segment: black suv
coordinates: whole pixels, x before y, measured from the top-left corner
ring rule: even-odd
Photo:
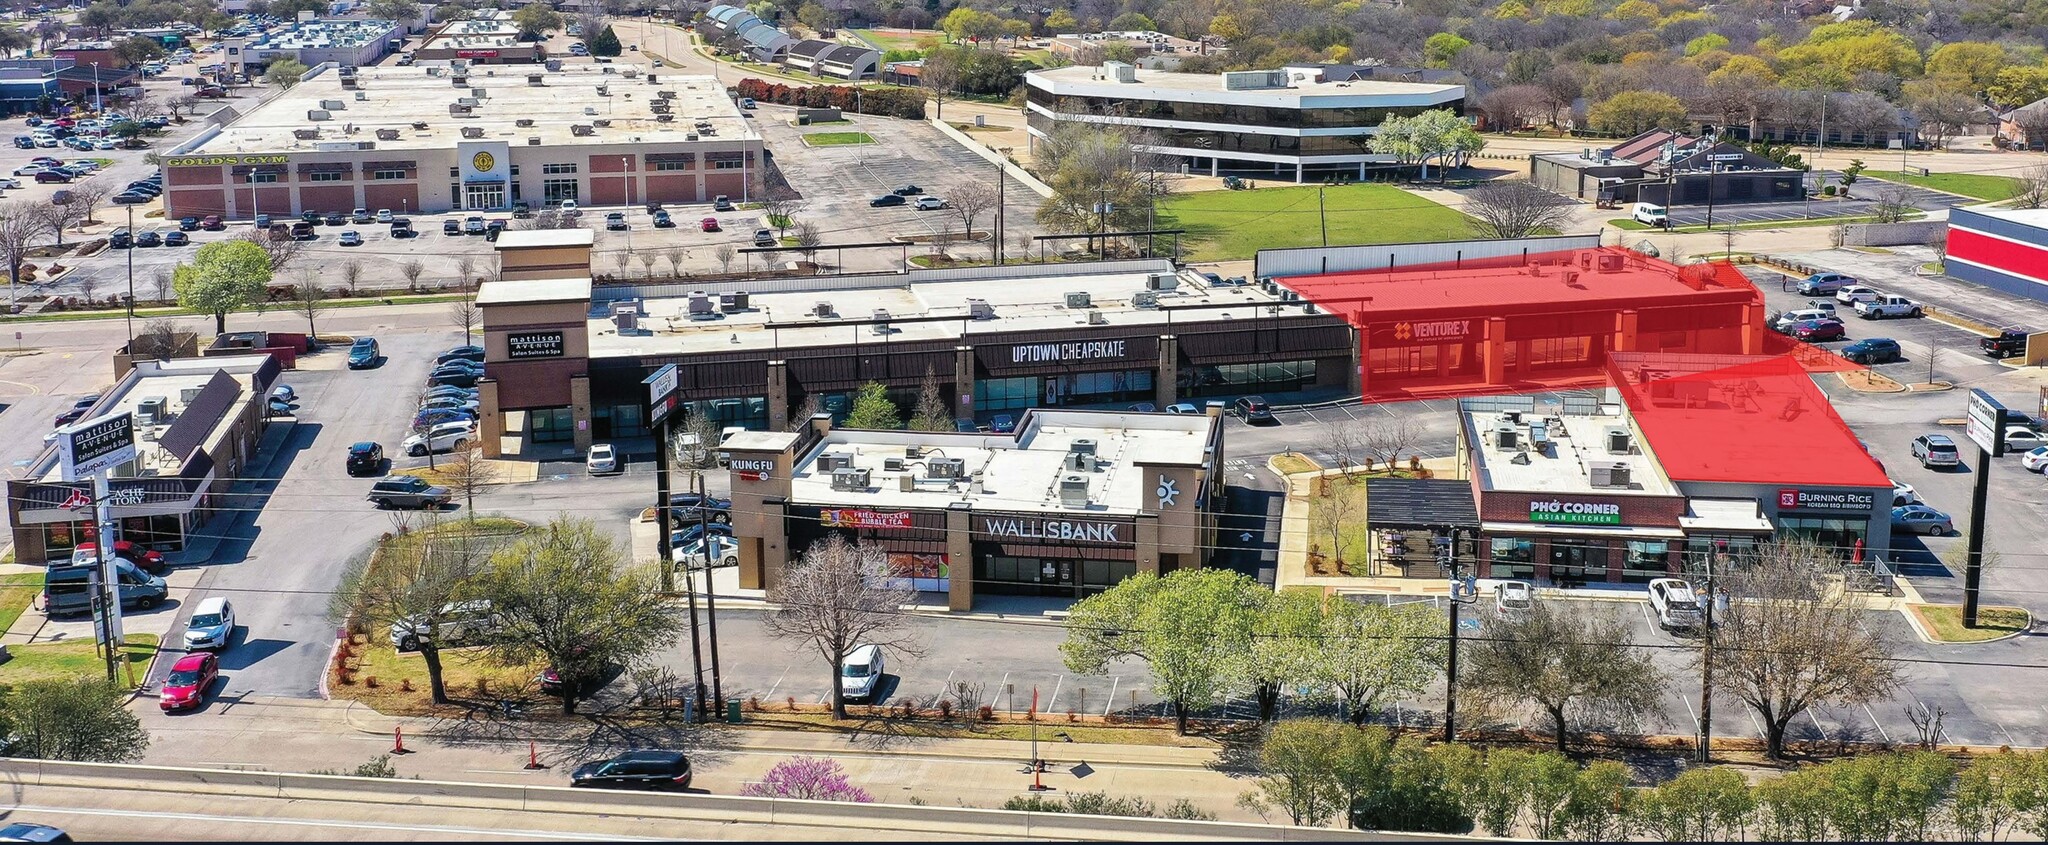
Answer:
[[[438,508],[451,501],[451,493],[447,488],[432,485],[418,476],[391,476],[377,482],[366,498],[381,508],[403,507],[418,508]]]
[[[382,471],[385,458],[381,443],[366,441],[353,444],[349,447],[346,466],[348,474],[352,476],[370,474]]]
[[[1233,404],[1233,413],[1241,418],[1246,423],[1272,422],[1276,421],[1269,404],[1260,396],[1248,396],[1237,399]]]
[[[571,787],[626,789],[687,789],[692,777],[691,767],[685,755],[679,752],[652,750],[626,752],[607,761],[587,763],[576,768],[571,775]]]

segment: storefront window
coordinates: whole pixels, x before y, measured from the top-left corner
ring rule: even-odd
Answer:
[[[1315,384],[1315,360],[1218,365],[1183,368],[1178,375],[1179,393],[1185,397],[1228,396],[1259,392],[1289,392],[1303,389]]]
[[[567,408],[528,410],[529,430],[529,440],[534,443],[565,442],[574,440],[574,425],[572,409]]]
[[[543,181],[543,201],[547,207],[554,207],[565,201],[579,200],[579,183],[577,179],[568,178],[566,179],[547,179]]]
[[[1152,374],[1148,371],[1116,371],[1111,372],[1083,373],[1052,377],[1047,381],[1047,405],[1069,405],[1105,403],[1154,398]]]
[[[1781,516],[1777,520],[1781,540],[1802,540],[1832,549],[1840,560],[1849,560],[1867,539],[1867,519],[1816,518]]]
[[[593,426],[594,436],[600,438],[643,436],[649,432],[642,419],[643,409],[638,405],[629,404],[594,408],[593,413]]]
[[[137,544],[164,551],[175,551],[183,548],[183,529],[182,518],[178,515],[156,515],[152,516],[123,518],[120,522],[120,538]]]
[[[1603,539],[1587,540],[1559,538],[1550,540],[1550,579],[1562,587],[1605,581],[1608,558],[1608,542]]]
[[[1135,574],[1135,563],[1130,561],[1062,560],[983,554],[975,565],[976,594],[1002,594],[1056,597],[1082,597],[1097,593]]]
[[[1041,380],[1038,376],[979,380],[974,385],[975,407],[978,412],[987,412],[1028,409],[1040,404]]]
[[[1526,538],[1497,538],[1491,538],[1491,548],[1489,577],[1500,579],[1533,579],[1536,573],[1533,541]]]
[[[1627,550],[1622,576],[1624,582],[1646,582],[1651,579],[1669,575],[1668,558],[1670,543],[1662,541],[1630,541],[1627,545]]]
[[[72,551],[83,539],[81,530],[85,527],[84,523],[51,523],[43,526],[44,544],[47,550],[49,559],[69,558]]]
[[[680,403],[680,411],[686,415],[706,415],[717,428],[739,426],[758,430],[767,428],[768,420],[767,401],[765,397],[742,397],[740,398],[688,401]]]
[[[1580,336],[1557,338],[1539,338],[1528,341],[1529,355],[1528,365],[1533,368],[1554,367],[1562,368],[1583,366],[1589,364],[1591,349],[1591,338]]]
[[[1752,556],[1756,537],[1738,535],[1734,536],[1691,536],[1686,540],[1684,567],[1686,572],[1704,574],[1711,565],[1717,571],[1725,571],[1746,561]]]

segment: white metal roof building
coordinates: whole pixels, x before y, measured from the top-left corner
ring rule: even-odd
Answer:
[[[1145,70],[1115,61],[1098,67],[1078,66],[1036,71],[1026,74],[1028,130],[1035,144],[1063,120],[1139,127],[1152,135],[1140,148],[1183,158],[1191,169],[1206,169],[1211,175],[1234,174],[1305,180],[1310,174],[1343,173],[1363,177],[1369,164],[1392,164],[1392,157],[1368,153],[1364,143],[1390,114],[1403,116],[1444,108],[1461,113],[1466,92],[1463,85],[1364,80],[1326,81],[1323,67],[1299,67],[1208,75]]]

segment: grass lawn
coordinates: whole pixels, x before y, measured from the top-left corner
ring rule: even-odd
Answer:
[[[1979,606],[1979,627],[1973,629],[1964,627],[1962,621],[1962,610],[1960,606],[1919,604],[1908,607],[1924,623],[1938,641],[1954,643],[1980,642],[2000,638],[2026,629],[2032,623],[2029,614],[2021,608],[1996,606]]]
[[[1248,259],[1260,248],[1315,246],[1323,243],[1316,185],[1233,191],[1226,190],[1183,194],[1168,198],[1159,205],[1157,229],[1180,228],[1188,230],[1186,252],[1192,261]],[[1387,185],[1355,184],[1324,189],[1329,244],[1370,244],[1449,240],[1471,236],[1465,214]]]
[[[846,132],[830,132],[810,133],[803,136],[805,145],[814,147],[870,144],[874,143],[873,137],[863,132],[850,131]]]
[[[1802,228],[1848,224],[1878,222],[1874,216],[1859,216],[1821,217],[1803,220],[1775,221],[1759,221],[1736,224],[1733,228],[1738,231],[1762,230],[1788,228]],[[1641,231],[1655,228],[1627,218],[1618,218],[1605,221],[1608,226],[1627,231]],[[1677,226],[1669,231],[1674,234],[1721,232],[1731,227],[1718,224],[1710,229],[1703,225],[1689,225]],[[1925,217],[1925,212],[1916,209],[1906,212],[1903,217],[1906,222]]]
[[[1317,462],[1299,453],[1287,452],[1275,456],[1272,461],[1273,465],[1283,473],[1288,474],[1316,471],[1322,468]]]
[[[943,44],[946,39],[941,31],[902,31],[884,32],[868,29],[855,29],[855,33],[884,52],[892,50],[928,50]]]
[[[2005,200],[2015,196],[2021,181],[2013,177],[1968,173],[1932,173],[1926,176],[1898,171],[1882,170],[1864,170],[1862,175],[1893,182],[1898,182],[1989,201]]]
[[[21,574],[0,576],[0,633],[8,630],[27,609],[42,587],[44,576],[40,573]]]
[[[13,658],[0,666],[0,684],[18,683],[36,680],[71,678],[81,676],[104,677],[104,665],[92,638],[78,640],[9,647]],[[159,637],[149,634],[127,634],[123,650],[134,667],[134,673],[138,683],[157,648]]]

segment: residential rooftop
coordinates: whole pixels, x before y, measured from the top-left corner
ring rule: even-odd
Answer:
[[[1195,272],[1175,272],[1169,261],[1149,260],[917,271],[859,276],[765,279],[704,284],[704,297],[693,312],[693,296],[641,300],[635,328],[621,330],[613,318],[610,303],[594,304],[588,329],[592,357],[620,357],[732,350],[951,339],[987,333],[1066,329],[1089,326],[1132,327],[1147,335],[1166,331],[1172,322],[1239,320],[1303,313],[1302,302],[1286,302],[1254,285],[1213,285]],[[747,291],[745,307],[723,310],[720,295]],[[1174,280],[1172,290],[1147,291],[1162,276]],[[486,283],[487,298],[493,285],[528,284],[523,282]],[[1140,307],[1148,294],[1157,307]]]
[[[1082,513],[1132,515],[1148,510],[1152,481],[1142,466],[1202,466],[1214,458],[1208,452],[1216,416],[1151,413],[1034,410],[1027,413],[1014,434],[886,431],[834,429],[811,447],[794,465],[790,501],[800,504],[868,508],[944,509],[958,502],[970,503],[978,511]],[[848,456],[850,468],[868,470],[868,485],[862,489],[834,489],[832,472],[819,469],[818,458],[827,454]],[[1061,479],[1074,475],[1087,480],[1086,506],[1073,508],[1062,500]],[[1070,454],[1083,441],[1093,441],[1093,470],[1072,469]],[[961,461],[958,477],[931,478],[931,464],[940,458]],[[911,479],[909,491],[902,488],[905,475]]]
[[[465,138],[463,129],[480,130],[482,139],[504,140],[516,147],[704,141],[750,141],[760,139],[720,84],[711,77],[661,73],[650,76],[636,68],[611,65],[575,65],[557,71],[524,65],[469,67],[463,86],[455,86],[449,67],[365,67],[356,71],[357,88],[343,88],[340,73],[322,68],[224,128],[188,154],[321,152],[337,143],[368,145],[377,150],[450,149]],[[650,103],[664,98],[661,92],[669,92],[671,121],[659,121]],[[477,102],[463,117],[453,114],[467,97]],[[313,111],[328,111],[330,120],[309,120]],[[591,134],[577,135],[571,126],[588,126]],[[308,130],[318,131],[318,137],[297,137]]]

